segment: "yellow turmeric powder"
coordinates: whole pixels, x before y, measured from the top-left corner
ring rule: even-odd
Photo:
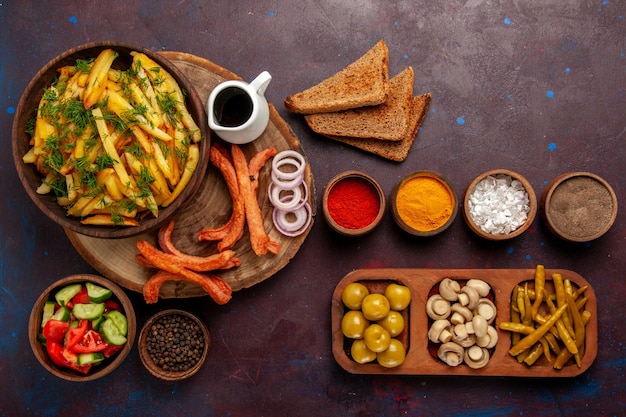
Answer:
[[[417,176],[409,180],[402,184],[397,193],[396,202],[396,207],[399,217],[409,226],[418,231],[425,232],[435,230],[444,225],[452,215],[454,200],[452,195],[448,188],[441,182],[434,178],[421,176]]]

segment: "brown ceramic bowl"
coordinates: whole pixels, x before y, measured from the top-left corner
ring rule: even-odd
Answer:
[[[131,350],[136,334],[136,319],[133,307],[128,297],[120,287],[103,277],[89,274],[77,274],[60,279],[44,290],[35,303],[30,315],[28,329],[29,339],[31,347],[35,356],[44,368],[57,377],[74,382],[83,382],[95,380],[109,374],[121,365]],[[58,366],[50,359],[46,348],[37,337],[42,331],[42,322],[44,306],[47,301],[54,301],[54,294],[66,285],[91,282],[102,287],[108,288],[113,294],[111,300],[118,302],[121,306],[128,323],[127,341],[123,348],[112,356],[101,363],[93,366],[89,373],[85,375],[76,371]]]
[[[208,130],[208,122],[202,101],[193,86],[172,63],[158,54],[138,46],[115,42],[88,43],[69,50],[50,61],[36,74],[26,88],[19,102],[14,119],[12,131],[12,146],[14,162],[20,179],[29,196],[45,215],[63,227],[78,233],[98,238],[119,238],[133,236],[157,228],[166,222],[187,199],[195,193],[202,181],[207,165],[210,144]],[[201,154],[198,166],[189,183],[180,196],[168,208],[160,208],[158,219],[151,215],[140,220],[140,226],[125,227],[121,226],[94,226],[80,224],[80,218],[67,216],[64,208],[60,206],[48,195],[39,195],[36,191],[42,182],[42,177],[31,163],[24,163],[22,158],[30,148],[31,135],[27,131],[30,120],[34,118],[44,90],[49,87],[58,74],[57,69],[67,65],[75,65],[77,59],[89,60],[95,58],[103,50],[109,48],[115,50],[120,55],[113,61],[113,68],[124,70],[129,69],[132,62],[131,51],[142,52],[159,64],[172,76],[186,93],[186,104],[190,113],[202,132],[203,139],[200,146]]]
[[[203,321],[196,316],[183,310],[173,309],[169,309],[160,312],[150,317],[143,327],[140,334],[138,344],[139,352],[141,360],[148,371],[154,376],[160,379],[170,381],[175,381],[188,378],[197,373],[204,363],[210,349],[211,343],[210,333]],[[187,369],[178,371],[168,370],[157,364],[149,352],[148,338],[154,326],[159,320],[173,317],[174,316],[182,316],[183,320],[190,321],[196,325],[201,336],[204,342],[204,348],[199,354],[197,362],[192,366]]]
[[[604,179],[590,172],[570,172],[559,176],[550,182],[543,191],[540,202],[543,222],[552,233],[564,240],[572,242],[586,242],[599,238],[609,230],[617,217],[618,203],[616,195],[613,189]]]
[[[525,232],[531,225],[537,213],[537,200],[536,195],[532,186],[527,179],[518,173],[507,169],[495,169],[483,173],[476,177],[468,186],[465,193],[463,207],[463,213],[466,223],[473,232],[482,237],[489,240],[498,241],[510,239],[518,236]],[[489,233],[481,228],[473,219],[470,213],[469,200],[477,184],[489,176],[498,178],[509,177],[520,182],[528,195],[528,203],[529,209],[526,221],[520,226],[511,232],[504,234]]]
[[[359,171],[349,170],[338,174],[329,181],[324,191],[322,202],[322,206],[325,220],[334,231],[346,236],[361,236],[367,234],[377,227],[381,220],[385,211],[385,198],[384,191],[375,179],[369,175]],[[366,184],[378,198],[378,210],[376,215],[371,222],[364,226],[352,227],[348,223],[338,219],[333,218],[328,206],[330,195],[336,185],[355,180]],[[350,204],[354,204],[354,208],[358,209],[361,202],[352,198]]]
[[[405,176],[395,185],[390,198],[390,205],[393,219],[400,228],[411,235],[422,237],[428,237],[436,235],[444,231],[453,223],[458,211],[458,202],[456,193],[450,183],[437,173],[432,171],[424,170],[415,172]],[[398,205],[398,194],[406,184],[415,181],[424,181],[428,184],[439,184],[445,192],[444,197],[449,199],[449,204],[446,209],[437,213],[437,219],[427,219],[428,214],[415,212],[411,215],[419,216],[421,221],[428,221],[435,225],[422,228],[417,228],[405,219],[411,213],[405,213]],[[426,201],[421,201],[420,195],[415,194],[411,197],[413,202],[423,206]],[[427,197],[432,198],[432,194]]]

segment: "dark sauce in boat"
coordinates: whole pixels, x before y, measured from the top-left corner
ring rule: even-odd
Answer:
[[[216,96],[214,104],[214,115],[218,124],[225,127],[235,127],[243,125],[251,116],[253,108],[253,104],[251,99],[245,91],[236,87],[227,87]]]

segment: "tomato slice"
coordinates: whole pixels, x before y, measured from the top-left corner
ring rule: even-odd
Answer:
[[[106,358],[109,358],[117,352],[123,349],[124,345],[107,345],[105,349],[102,352]]]
[[[106,312],[113,310],[116,310],[121,311],[121,305],[116,302],[110,299],[109,299],[105,301],[104,302],[104,303],[106,307]]]
[[[81,342],[88,330],[88,326],[89,322],[88,320],[79,320],[79,325],[76,327],[69,330],[66,344],[66,348],[71,350],[77,343]]]
[[[87,288],[83,285],[79,293],[74,296],[71,301],[72,305],[79,304],[86,304],[90,303],[90,300],[88,295]]]
[[[53,341],[47,341],[46,346],[48,354],[51,359],[57,366],[75,370],[76,371],[83,374],[87,374],[91,368],[91,365],[78,365],[77,360],[77,355],[74,353],[63,347],[58,343]]]
[[[60,320],[50,319],[45,323],[43,330],[43,335],[47,342],[54,342],[59,343],[63,340],[66,333],[69,327],[69,323]]]
[[[103,351],[110,345],[103,341],[98,332],[91,330],[87,330],[79,342],[74,345],[71,349],[74,353],[91,353]]]

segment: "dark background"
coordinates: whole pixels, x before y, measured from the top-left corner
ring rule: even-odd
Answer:
[[[213,346],[206,363],[196,376],[175,384],[154,379],[143,367],[135,347],[121,367],[103,379],[80,385],[55,378],[37,362],[28,344],[27,325],[31,306],[45,286],[66,275],[95,272],[72,248],[62,229],[41,215],[20,185],[12,160],[10,142],[14,112],[26,84],[43,65],[65,50],[91,41],[116,40],[138,44],[156,51],[182,51],[204,57],[248,80],[266,69],[274,76],[266,95],[297,134],[310,161],[319,197],[327,181],[339,171],[358,168],[376,177],[388,195],[400,177],[415,170],[430,169],[442,173],[461,194],[474,176],[493,168],[508,168],[527,176],[539,196],[549,180],[568,171],[592,171],[611,183],[621,203],[626,202],[624,151],[626,124],[626,2],[617,0],[441,1],[205,1],[5,1],[0,2],[0,170],[2,177],[0,287],[0,416],[66,416],[133,415],[194,416],[549,416],[618,416],[626,412],[625,340],[625,230],[623,209],[609,233],[589,244],[569,245],[549,235],[538,218],[527,233],[507,243],[488,243],[473,235],[460,216],[444,234],[430,239],[414,239],[400,231],[387,214],[378,230],[360,239],[343,239],[331,231],[322,219],[319,206],[315,226],[295,258],[275,276],[236,295],[227,306],[215,306],[208,297],[189,300],[163,300],[148,308],[139,293],[130,293],[140,327],[149,315],[169,307],[184,308],[201,316],[211,331]],[[467,268],[531,268],[540,263],[549,268],[572,269],[590,281],[598,298],[599,339],[597,360],[587,372],[575,378],[496,378],[408,376],[361,376],[349,374],[337,365],[331,353],[330,300],[336,282],[353,269],[374,267]],[[391,77],[409,65],[415,69],[414,94],[433,93],[432,106],[407,160],[397,164],[315,136],[306,127],[301,117],[287,113],[281,100],[340,70],[381,39],[389,45]]]

